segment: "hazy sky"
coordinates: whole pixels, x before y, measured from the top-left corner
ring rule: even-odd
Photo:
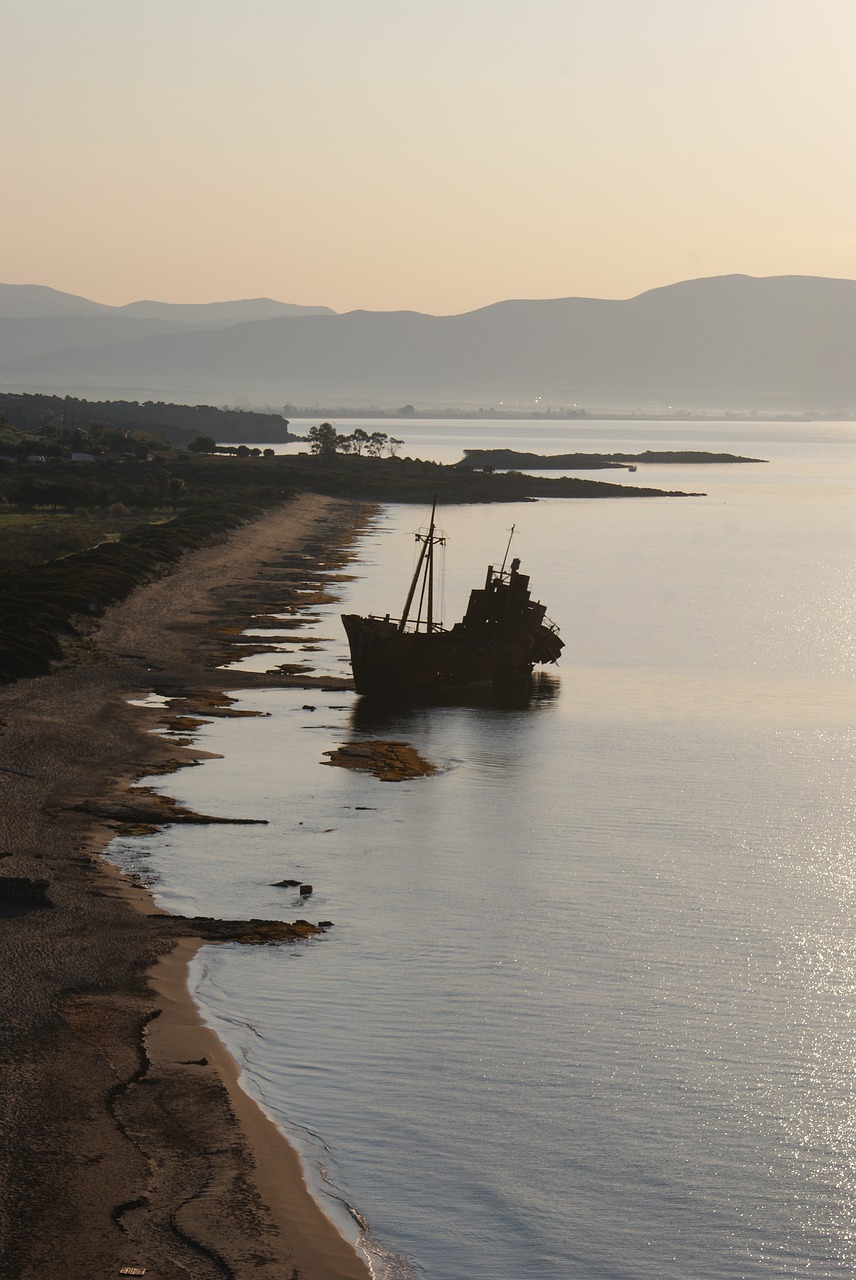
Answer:
[[[509,297],[626,296],[675,280],[733,272],[856,277],[856,0],[314,0],[8,0],[1,17],[3,120],[0,281],[45,284],[114,304],[145,298],[191,302],[257,296],[332,307],[460,312]]]

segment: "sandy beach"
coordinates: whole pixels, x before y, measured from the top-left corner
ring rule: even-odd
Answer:
[[[158,912],[149,894],[105,865],[99,853],[123,823],[170,820],[157,798],[128,794],[133,780],[192,762],[202,754],[152,733],[160,713],[128,704],[154,690],[176,697],[188,717],[228,712],[228,687],[278,680],[215,670],[229,641],[224,628],[245,626],[241,616],[271,608],[310,579],[318,564],[336,564],[365,509],[343,502],[304,494],[210,547],[186,555],[174,573],[142,587],[105,614],[88,638],[69,647],[69,660],[51,675],[0,688],[0,967],[4,1011],[0,1026],[0,1104],[4,1139],[0,1153],[0,1273],[11,1278],[117,1275],[126,1267],[141,1268],[149,1278],[251,1276],[264,1280],[367,1280],[369,1268],[321,1211],[306,1189],[297,1154],[239,1085],[236,1064],[199,1018],[186,986],[188,958],[211,935],[203,923]]]

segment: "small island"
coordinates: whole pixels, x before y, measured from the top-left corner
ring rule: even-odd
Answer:
[[[638,454],[620,453],[573,453],[545,455],[508,449],[464,449],[464,458],[454,465],[462,469],[481,470],[504,470],[521,469],[548,470],[633,469],[640,464],[646,465],[741,464],[766,462],[767,460],[722,453],[690,450],[662,451],[648,450]]]

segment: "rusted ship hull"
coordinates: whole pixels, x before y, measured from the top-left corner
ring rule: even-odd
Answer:
[[[481,686],[501,688],[529,678],[534,665],[556,662],[564,645],[555,627],[547,620],[545,607],[530,597],[528,576],[519,572],[519,559],[514,559],[506,572],[505,559],[499,571],[489,565],[483,587],[471,591],[467,610],[462,620],[447,630],[435,621],[433,609],[434,548],[446,541],[435,525],[435,510],[433,506],[428,531],[415,534],[421,549],[401,618],[341,615],[350,646],[353,675],[358,693],[387,697],[428,695]],[[420,583],[419,605],[413,617],[410,610]]]
[[[344,615],[342,619],[350,645],[352,669],[357,692],[378,695],[416,694],[476,686],[503,686],[528,677],[536,663],[552,662],[558,658],[562,643],[554,633],[540,626],[530,634],[521,634],[517,628],[505,634],[496,628],[491,635],[470,633],[461,624],[449,631],[419,632],[400,632],[396,623],[378,618]]]

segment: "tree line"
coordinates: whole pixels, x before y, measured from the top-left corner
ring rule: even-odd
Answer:
[[[375,457],[396,456],[404,441],[380,431],[368,432],[362,428],[357,428],[349,435],[339,433],[332,424],[326,422],[310,428],[307,436],[312,454],[328,459],[337,454]],[[274,450],[269,448],[263,450],[242,445],[236,446],[218,445],[213,437],[201,434],[186,446],[190,452],[202,454],[230,454],[240,457],[274,457]]]
[[[33,393],[0,393],[0,412],[10,424],[30,435],[42,435],[47,424],[61,424],[66,431],[95,422],[132,431],[163,435],[173,443],[182,446],[198,434],[213,435],[236,442],[283,443],[297,438],[289,432],[287,419],[280,413],[223,408],[207,405],[181,405],[163,402],[109,401],[90,401],[73,397]]]
[[[391,457],[396,456],[404,441],[380,431],[369,433],[358,427],[349,435],[340,434],[332,424],[326,422],[309,429],[308,436],[311,451],[314,455],[329,458],[338,453],[381,457],[385,454]]]

